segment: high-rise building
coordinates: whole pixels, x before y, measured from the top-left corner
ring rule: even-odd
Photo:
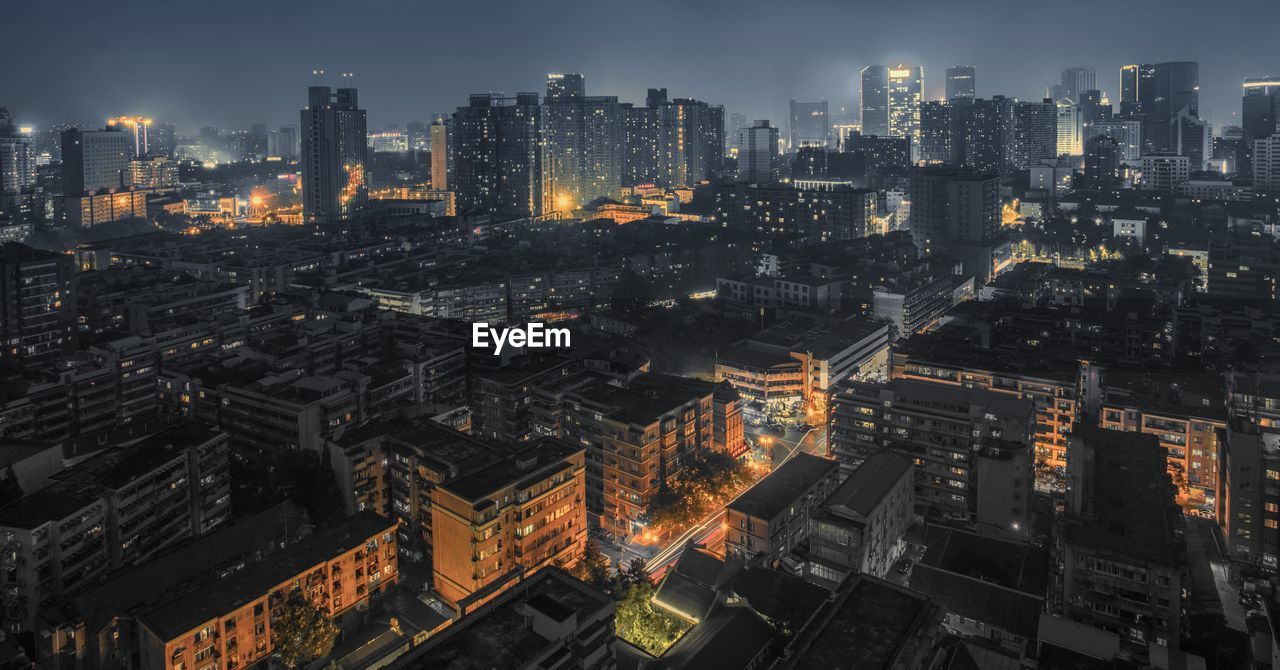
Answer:
[[[1239,172],[1245,176],[1250,175],[1251,157],[1254,141],[1266,138],[1276,133],[1280,119],[1280,77],[1247,78],[1243,85],[1241,120],[1242,141]]]
[[[357,90],[353,88],[340,88],[335,91],[326,86],[309,87],[308,106],[301,111],[303,180],[302,187],[304,219],[309,222],[330,222],[349,218],[366,204],[368,191],[367,164],[368,145],[366,112],[358,106]]]
[[[991,242],[998,233],[1000,220],[999,179],[994,175],[967,168],[914,168],[911,173],[909,190],[911,199],[910,229],[917,248],[925,255],[955,245],[979,245]]]
[[[35,184],[36,178],[36,165],[30,129],[25,130],[16,124],[11,114],[5,108],[0,108],[0,195],[16,193]]]
[[[171,123],[157,123],[152,126],[149,133],[149,154],[172,158],[176,156],[177,145],[176,126]]]
[[[990,99],[957,98],[948,102],[926,102],[921,107],[921,159],[933,163],[947,163],[972,167],[984,172],[1003,174],[1013,168],[1015,155],[1015,114],[1014,101],[1002,96],[995,96]]]
[[[1252,165],[1253,182],[1255,191],[1272,194],[1280,194],[1280,134],[1274,134],[1269,137],[1253,140]]]
[[[554,564],[571,566],[583,556],[587,533],[585,449],[580,445],[570,445],[554,440],[544,440],[513,453],[505,459],[469,475],[439,483],[432,492],[432,568],[436,593],[467,611],[519,582],[523,575]],[[500,518],[510,522],[493,523]]]
[[[1085,142],[1084,171],[1082,181],[1076,182],[1079,188],[1094,190],[1103,190],[1120,188],[1120,171],[1122,150],[1118,141],[1110,136],[1100,134],[1092,136]]]
[[[459,108],[454,115],[450,136],[453,143],[454,172],[452,182],[459,209],[481,209],[488,212],[524,216],[539,216],[551,209],[551,188],[546,179],[542,110],[536,93],[520,93],[514,98],[485,94],[471,95],[468,106]]]
[[[802,147],[812,146],[827,147],[830,143],[830,127],[827,101],[809,102],[798,102],[792,98],[790,102],[790,151],[795,151]]]
[[[779,145],[779,135],[778,128],[772,126],[768,120],[757,120],[751,127],[738,129],[737,133],[738,155],[738,179],[746,182],[763,184],[775,182],[778,177]]]
[[[657,182],[658,177],[658,160],[659,112],[658,108],[649,104],[639,107],[629,104],[622,104],[624,144],[622,185],[627,186]],[[654,90],[650,90],[649,100],[655,99]],[[661,97],[665,100],[665,88]]]
[[[879,453],[892,452],[914,460],[916,514],[922,518],[948,518],[992,533],[1023,538],[1029,531],[1030,507],[1034,478],[1034,439],[1036,408],[1031,399],[1010,397],[1004,393],[909,379],[896,379],[884,384],[848,382],[840,386],[833,399],[831,417],[831,451],[845,468],[857,467]]]
[[[1085,144],[1096,137],[1108,137],[1116,141],[1120,160],[1131,165],[1135,165],[1142,153],[1141,144],[1141,122],[1134,120],[1112,119],[1094,122],[1085,127]]]
[[[1016,102],[1014,108],[1014,151],[1013,164],[1020,169],[1025,169],[1044,160],[1050,160],[1057,157],[1057,108],[1052,100],[1046,99],[1039,102]]]
[[[657,104],[658,135],[657,139],[658,151],[657,180],[660,185],[668,187],[692,186],[703,180],[712,178],[723,169],[724,147],[724,107],[692,99],[676,99],[665,102],[665,89],[662,88],[661,103]],[[657,103],[656,98],[650,101],[650,107]]]
[[[124,116],[110,119],[107,123],[107,129],[118,129],[131,135],[134,156],[142,156],[150,152],[149,139],[149,133],[152,120],[141,116]]]
[[[270,133],[269,137],[268,156],[290,161],[297,159],[298,155],[298,127],[293,125],[281,125],[277,130]]]
[[[449,168],[450,163],[449,132],[449,127],[444,120],[440,119],[433,122],[430,127],[431,175],[431,188],[438,191],[446,191],[450,189]]]
[[[121,186],[124,172],[134,154],[129,135],[119,130],[84,131],[77,129],[68,129],[62,133],[62,154],[63,194],[68,197],[97,192],[104,189],[115,189]]]
[[[582,99],[585,95],[585,78],[583,74],[571,73],[569,74],[548,74],[546,78],[547,84],[546,102],[561,102]]]
[[[1080,100],[1076,102],[1080,106],[1082,125],[1086,127],[1093,123],[1112,118],[1110,103],[1105,103],[1102,92],[1095,89],[1083,91],[1080,95]]]
[[[1079,105],[1085,92],[1096,89],[1096,71],[1094,67],[1080,66],[1065,68],[1061,76],[1061,82],[1060,97],[1068,99]]]
[[[888,69],[888,134],[892,136],[910,138],[912,143],[913,161],[919,150],[920,110],[923,88],[923,67],[899,63]]]
[[[945,164],[959,162],[953,139],[956,134],[955,113],[957,105],[953,102],[933,101],[925,101],[921,108],[920,157],[926,164]],[[952,101],[967,100],[967,98],[956,98]]]
[[[581,74],[547,75],[547,91],[543,109],[547,148],[546,153],[547,181],[556,188],[552,203],[557,210],[568,210],[600,197],[616,197],[620,194],[624,145],[623,112],[615,96],[585,96],[585,78]]]
[[[1122,99],[1122,116],[1142,122],[1143,153],[1177,151],[1179,118],[1180,114],[1198,117],[1199,64],[1191,61],[1124,66],[1121,71]]]
[[[946,100],[953,100],[961,98],[972,99],[976,97],[976,68],[972,66],[955,66],[946,70]]]
[[[861,131],[863,135],[885,136],[889,135],[889,82],[888,67],[881,65],[870,65],[861,70]]]
[[[1180,155],[1188,157],[1192,171],[1198,171],[1205,169],[1206,162],[1212,155],[1212,132],[1208,123],[1191,114],[1185,108],[1176,115],[1174,131],[1175,135],[1174,151]]]
[[[8,243],[0,247],[0,360],[14,361],[24,365],[41,365],[75,349],[78,328],[76,302],[76,271],[74,259],[64,254],[40,250],[16,243]]]
[[[1057,151],[1058,155],[1075,156],[1082,155],[1083,150],[1081,116],[1079,106],[1073,103],[1069,99],[1063,98],[1058,100],[1056,104],[1057,122],[1056,126],[1057,130]]]

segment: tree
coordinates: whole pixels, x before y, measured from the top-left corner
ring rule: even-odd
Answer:
[[[607,590],[610,585],[608,559],[601,550],[598,542],[593,538],[588,538],[584,550],[584,554],[570,573],[577,578],[598,589]]]
[[[16,476],[12,463],[10,462],[0,479],[0,506],[6,505],[20,499],[24,496],[24,492]]]
[[[274,643],[274,651],[278,653],[285,668],[292,670],[313,660],[330,654],[339,631],[325,610],[295,594],[272,618],[272,639]]]
[[[634,558],[618,571],[618,582],[620,586],[619,592],[624,593],[633,585],[644,583],[650,583],[649,574],[646,568],[645,561],[640,558]]]

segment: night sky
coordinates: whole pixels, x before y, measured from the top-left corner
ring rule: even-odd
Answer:
[[[697,97],[785,127],[787,99],[828,99],[833,109],[854,104],[858,69],[870,63],[904,60],[925,66],[927,98],[941,97],[943,69],[959,63],[978,67],[978,94],[1038,99],[1066,65],[1095,65],[1100,86],[1118,107],[1118,69],[1123,63],[1197,59],[1201,64],[1201,116],[1217,124],[1236,123],[1243,77],[1280,74],[1280,50],[1273,42],[1280,19],[1280,0],[1008,1],[1004,0],[897,2],[786,0],[544,0],[479,2],[472,0],[230,0],[128,0],[112,3],[83,0],[5,2],[0,102],[26,124],[73,122],[101,125],[109,115],[138,114],[174,122],[186,133],[206,124],[234,129],[254,123],[296,123],[314,67],[327,69],[329,85],[337,85],[339,72],[353,72],[372,130],[453,110],[473,91],[542,91],[546,72],[583,72],[590,93],[642,103],[646,87],[667,87],[673,97]]]

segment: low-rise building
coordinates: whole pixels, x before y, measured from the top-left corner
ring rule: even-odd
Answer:
[[[911,586],[930,597],[948,611],[943,625],[953,634],[972,639],[989,641],[1021,656],[1037,638],[1040,616],[1044,609],[1049,581],[1047,556],[1043,550],[1031,544],[1003,540],[952,528],[930,525],[925,532],[926,552],[911,571]]]
[[[906,547],[904,539],[914,519],[914,480],[911,460],[896,453],[883,452],[872,455],[848,476],[811,516],[807,575],[813,582],[834,589],[851,574],[860,573],[885,578]]]
[[[727,556],[749,560],[758,560],[766,564],[781,560],[809,536],[811,515],[839,484],[839,464],[835,461],[804,453],[798,453],[726,506],[726,525],[725,552]]]

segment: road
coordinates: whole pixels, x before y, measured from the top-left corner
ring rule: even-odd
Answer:
[[[723,526],[727,502],[709,514],[700,522],[687,530],[646,561],[646,567],[652,579],[659,580],[667,568],[676,562],[691,539],[696,543],[714,546],[723,540]],[[772,449],[770,454],[774,470],[800,451],[822,456],[826,455],[825,427],[813,428],[803,431],[790,428],[781,436],[764,431],[763,427],[747,426],[747,433],[755,439],[757,445],[768,444],[763,440],[767,437]]]

